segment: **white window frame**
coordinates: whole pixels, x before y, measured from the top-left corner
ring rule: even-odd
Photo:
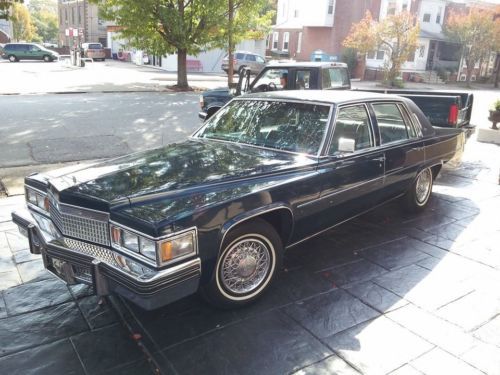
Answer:
[[[328,16],[333,16],[335,12],[335,0],[329,0],[328,3],[327,8],[327,12]],[[332,10],[333,11],[329,12],[330,8],[330,6]]]
[[[297,47],[297,51],[295,52],[299,53],[301,52],[301,48],[302,42],[303,33],[301,32],[299,32],[298,36]]]
[[[283,35],[282,47],[282,51],[286,51],[287,53],[289,50],[289,39],[290,33],[288,32],[284,32]],[[286,49],[285,47],[285,43],[287,44]]]
[[[275,31],[276,32],[273,32],[272,40],[272,44],[271,49],[273,50],[277,50],[278,48],[279,33]]]

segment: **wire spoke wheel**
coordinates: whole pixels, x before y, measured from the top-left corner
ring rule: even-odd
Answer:
[[[415,189],[415,196],[418,204],[421,205],[425,204],[429,197],[432,187],[432,173],[430,169],[424,169],[420,174],[417,179]]]
[[[237,242],[232,245],[225,254],[222,260],[220,271],[221,280],[224,288],[233,294],[240,295],[250,293],[260,287],[269,272],[271,261],[270,251],[267,245],[259,239],[255,238],[249,238]]]

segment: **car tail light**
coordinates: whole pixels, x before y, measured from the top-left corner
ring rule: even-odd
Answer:
[[[458,125],[457,124],[458,118],[458,105],[456,104],[452,104],[449,109],[448,120],[448,124],[454,126]]]

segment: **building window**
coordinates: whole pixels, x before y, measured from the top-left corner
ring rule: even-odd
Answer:
[[[296,9],[294,11],[294,17],[297,18],[299,17],[299,11],[300,10]]]
[[[391,1],[388,3],[387,14],[388,15],[395,15],[396,13],[396,1]]]
[[[367,59],[375,59],[376,51],[371,51],[367,53]]]
[[[402,5],[402,10],[403,12],[408,11],[408,2],[406,1],[404,1]]]
[[[440,6],[438,9],[438,12],[436,16],[436,23],[439,24],[441,23],[441,17],[442,9]]]
[[[383,60],[385,55],[385,51],[381,50],[378,50],[376,55],[376,59],[379,60]]]
[[[431,18],[431,14],[427,13],[425,13],[423,17],[423,22],[429,23]]]
[[[425,54],[425,45],[420,45],[419,50],[419,58],[424,58]]]
[[[289,32],[284,32],[283,38],[283,42],[282,49],[284,51],[288,51],[289,47]]]
[[[273,50],[277,50],[278,48],[278,43],[279,33],[277,32],[273,32],[273,41],[272,48]]]
[[[301,52],[302,36],[302,32],[299,32],[298,36],[297,49],[297,53],[300,53]]]
[[[328,5],[328,14],[331,15],[332,15],[334,10],[335,0],[329,0]]]

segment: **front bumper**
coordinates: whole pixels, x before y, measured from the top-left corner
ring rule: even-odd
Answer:
[[[49,271],[69,284],[82,283],[92,285],[96,294],[103,296],[115,292],[143,308],[149,310],[157,308],[196,292],[198,288],[201,274],[201,262],[199,258],[190,260],[163,270],[157,270],[107,248],[64,237],[55,233],[49,233],[44,227],[42,220],[49,220],[42,215],[28,210],[23,210],[12,213],[13,222],[19,227],[20,232],[28,237],[30,250],[34,254],[41,254],[44,266]]]

